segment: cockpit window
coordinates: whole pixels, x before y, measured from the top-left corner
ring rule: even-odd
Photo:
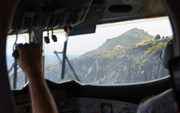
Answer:
[[[79,78],[82,84],[125,84],[142,82],[149,81],[161,78],[169,75],[168,70],[163,67],[160,55],[163,49],[167,42],[173,38],[173,36],[170,22],[168,17],[163,17],[159,18],[149,19],[145,19],[123,22],[106,24],[102,25],[98,25],[95,33],[82,35],[74,36],[69,37],[67,49],[67,56],[69,59],[70,63],[75,71],[74,73],[66,61],[65,75],[65,79],[61,79],[61,73],[62,65],[59,61],[55,54],[53,55],[53,51],[63,52],[63,42],[65,39],[64,34],[59,33],[57,36],[58,38],[58,43],[55,44],[54,42],[49,44],[49,48],[51,46],[51,53],[49,53],[50,50],[46,51],[45,60],[45,77],[57,82],[60,82],[73,79],[76,80],[75,73]],[[59,53],[60,59],[62,59],[62,55]]]
[[[7,70],[9,78],[10,85],[11,89],[14,89],[13,85],[14,83],[14,65],[13,65],[15,61],[14,62],[14,57],[12,55],[14,48],[15,48],[14,45],[16,39],[16,35],[11,35],[7,37],[6,46],[6,58]],[[25,76],[25,74],[21,69],[21,67],[20,69],[18,65],[17,68],[17,74],[16,89],[21,89],[25,84],[25,83],[27,80]],[[19,36],[18,34],[17,42],[15,43],[19,44],[21,43],[23,44],[25,43],[29,43],[29,35],[27,34],[21,34]]]
[[[98,25],[95,33],[89,34],[66,37],[64,31],[60,30],[54,30],[53,33],[57,38],[57,42],[52,39],[52,35],[50,30],[49,35],[50,43],[43,42],[44,75],[46,79],[51,80],[55,82],[60,82],[72,80],[76,80],[84,84],[123,84],[136,83],[154,80],[167,76],[169,76],[168,70],[163,67],[161,58],[160,56],[166,43],[173,38],[173,35],[170,22],[168,17],[161,17],[163,18],[146,19],[136,20],[124,22],[117,23],[113,23]],[[16,39],[16,35],[12,35],[7,37],[6,56],[7,68],[11,89],[13,89],[14,71],[12,67],[14,62],[14,58],[12,56],[13,50],[13,46]],[[17,85],[16,89],[21,89],[27,81],[24,74],[20,68],[18,68],[17,73]],[[67,40],[67,58],[65,64],[64,73],[64,79],[62,79],[62,66],[64,42]],[[22,34],[18,36],[17,43],[29,43],[29,38],[28,34]],[[43,32],[43,37],[48,36],[47,32]]]
[[[64,43],[66,39],[65,34],[66,33],[62,30],[55,30],[53,31],[53,35],[55,35],[57,39],[57,42],[52,39],[52,34],[50,31],[49,34],[49,43],[46,43],[44,39],[44,51],[45,49],[44,54],[44,77],[47,79],[51,80],[55,82],[60,82],[70,80],[72,79],[70,77],[65,75],[65,78],[63,79],[61,79],[61,72],[62,68],[61,66],[63,58],[62,55],[63,57],[62,51],[63,53]],[[45,37],[47,37],[48,33],[46,32],[44,32],[43,35]],[[65,71],[65,74],[69,72]],[[58,52],[57,53],[57,54],[54,53]]]

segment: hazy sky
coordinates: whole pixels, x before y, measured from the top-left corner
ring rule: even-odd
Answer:
[[[136,27],[136,28],[141,29],[142,29],[147,32],[151,35],[155,36],[158,34],[160,34],[162,36],[170,36],[173,34],[172,32],[170,23],[168,18],[166,17],[162,17],[164,18],[152,19],[144,19],[132,21],[123,22],[110,24],[106,24],[97,26],[96,32],[92,34],[81,35],[69,37],[67,54],[83,54],[88,51],[96,49],[104,43],[105,43],[107,39],[111,38],[116,37],[129,30]],[[63,46],[62,44],[55,44],[54,42],[53,47],[54,50],[57,46],[57,51],[61,51]],[[65,35],[59,35],[59,42],[60,40],[60,39],[65,39],[64,36]],[[51,53],[51,51],[52,47],[49,47],[47,53]],[[62,41],[64,40],[61,40]]]
[[[6,53],[8,54],[12,54],[13,49],[13,45],[15,41],[16,37],[15,35],[10,35],[12,36],[8,36],[6,43]],[[17,43],[28,43],[29,38],[28,40],[28,34],[22,34],[24,35],[19,35],[18,38]]]
[[[107,39],[111,38],[116,37],[129,30],[133,28],[143,29],[146,33],[147,32],[151,35],[155,36],[158,34],[160,34],[160,36],[170,36],[173,34],[172,32],[170,23],[168,17],[162,17],[164,18],[150,19],[144,19],[132,21],[123,22],[110,24],[98,25],[96,29],[96,32],[92,34],[81,35],[69,37],[68,43],[68,47],[67,54],[83,54],[86,52],[96,49],[104,43],[105,43]],[[56,34],[58,38],[58,42],[54,43],[51,39],[50,41],[51,43],[49,44],[45,44],[45,53],[48,54],[53,54],[54,49],[55,50],[58,51],[62,51],[63,47],[63,42],[65,39],[65,38],[64,34],[60,33],[56,33]],[[15,38],[11,38],[14,36],[10,36],[8,41],[7,54],[11,54],[12,52],[12,46],[14,42]],[[24,36],[28,37],[27,33],[26,35],[20,36],[22,37],[18,39],[18,42],[25,42],[25,40]],[[43,34],[46,35],[46,34],[47,33]]]

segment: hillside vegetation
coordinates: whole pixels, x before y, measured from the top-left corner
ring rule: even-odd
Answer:
[[[134,46],[129,48],[125,48],[116,50],[112,50],[107,52],[99,53],[91,55],[83,56],[73,60],[71,62],[74,67],[76,71],[79,75],[83,83],[100,84],[118,84],[131,83],[142,82],[157,79],[168,75],[168,71],[163,67],[162,62],[159,56],[163,48],[165,43],[154,44],[156,43],[152,41],[140,46]]]
[[[114,49],[114,48],[116,45],[120,45],[124,47],[126,47],[137,44],[138,43],[143,41],[144,40],[152,40],[153,36],[152,36],[148,34],[142,30],[136,29],[138,28],[134,28],[124,33],[116,38],[109,39],[101,46],[95,50],[93,50],[84,54],[85,55],[87,55],[97,53],[108,51]]]

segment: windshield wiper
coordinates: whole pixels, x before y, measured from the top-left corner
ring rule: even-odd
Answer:
[[[56,51],[54,51],[54,53],[57,57],[60,62],[61,64],[62,62]],[[67,73],[71,80],[72,80],[72,78],[70,74],[68,72],[66,68],[65,69],[66,73]]]
[[[73,73],[75,78],[77,81],[81,82],[81,81],[77,75],[70,62],[67,56],[65,54],[65,60],[66,58],[67,62],[69,65]],[[62,62],[59,56],[58,55],[58,54],[62,54],[64,52],[60,52],[54,51],[54,53],[57,57],[59,59],[60,63]],[[64,69],[68,74],[71,79],[72,79],[72,78],[65,67],[64,68]]]
[[[13,53],[14,61],[14,75],[13,88],[16,89],[17,83],[17,69],[18,71],[17,63],[17,59],[19,59],[19,53],[17,49],[17,45],[15,45],[15,49]]]
[[[14,67],[15,63],[15,62],[14,62],[8,71],[8,76]],[[17,71],[19,68],[20,67],[17,67]],[[14,74],[15,73],[11,74],[14,75]]]
[[[9,74],[12,70],[14,66],[15,62],[14,62],[8,71],[8,76]]]

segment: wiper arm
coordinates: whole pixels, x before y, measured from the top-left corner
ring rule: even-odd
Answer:
[[[14,62],[8,71],[8,76],[9,74],[12,70],[14,66],[15,62]]]
[[[14,67],[15,63],[15,62],[14,62],[8,71],[8,76]],[[19,68],[20,67],[17,67],[17,71]],[[13,74],[14,74],[14,73],[13,72]]]
[[[19,59],[19,53],[17,49],[17,45],[15,45],[15,49],[13,53],[14,61],[14,75],[13,88],[16,89],[17,83],[17,68],[18,70],[17,63],[17,59]]]
[[[73,72],[76,79],[77,80],[80,82],[81,82],[75,71],[72,66],[68,58],[66,57],[68,56],[65,56],[68,63],[70,67]]]
[[[54,51],[54,53],[57,57],[60,62],[61,64],[62,62],[56,51]],[[71,80],[72,80],[72,78],[68,72],[66,68],[65,69],[66,73],[67,73]]]
[[[77,81],[81,82],[81,81],[77,75],[70,62],[66,55],[65,54],[65,59],[66,59],[68,64],[69,64],[70,67],[73,72],[74,75]],[[60,62],[62,62],[59,56],[58,57],[58,53],[62,54],[64,52],[60,52],[54,51],[54,55],[55,53],[58,58]],[[68,72],[67,70],[65,67],[65,71]],[[69,72],[68,75],[70,76],[71,80],[72,78],[69,74]]]

